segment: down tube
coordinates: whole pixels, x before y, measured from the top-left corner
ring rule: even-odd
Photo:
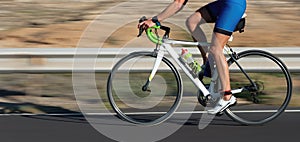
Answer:
[[[190,73],[188,69],[183,65],[179,59],[180,58],[179,56],[169,44],[163,44],[163,48],[164,46],[168,52],[175,61],[185,73],[190,79],[194,84],[196,87],[202,91],[204,96],[206,96],[210,94],[209,92],[201,82],[198,78],[194,78]]]

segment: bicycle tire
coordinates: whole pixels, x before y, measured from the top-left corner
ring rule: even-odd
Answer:
[[[260,68],[256,69],[246,69],[243,67],[249,76],[255,83],[258,89],[255,89],[258,91],[249,91],[242,92],[245,94],[239,94],[242,96],[250,95],[250,100],[251,98],[254,100],[247,101],[239,105],[234,106],[226,109],[225,112],[230,118],[242,124],[247,125],[261,125],[271,121],[280,115],[285,110],[288,105],[291,98],[292,92],[292,82],[290,74],[286,66],[280,59],[276,57],[272,54],[265,51],[257,50],[248,50],[238,54],[237,56],[228,60],[228,64],[230,69],[230,78],[232,86],[236,85],[238,88],[238,82],[235,82],[234,76],[237,76],[238,71],[232,71],[233,66],[237,67],[235,60],[242,66],[240,62],[245,62],[245,64],[250,64],[248,60],[257,60],[257,57],[261,57],[258,59],[269,63],[264,63]],[[271,66],[272,64],[273,70],[264,70],[265,66]],[[239,80],[244,77],[239,76],[238,78]],[[255,61],[257,67],[259,64]],[[242,99],[247,100],[245,97]],[[247,109],[249,106],[250,110]],[[261,74],[259,78],[259,74]]]
[[[175,97],[174,101],[170,108],[166,110],[166,113],[153,120],[147,120],[147,121],[134,118],[125,112],[120,107],[116,102],[117,98],[114,97],[114,89],[113,91],[114,85],[114,78],[118,72],[118,70],[122,70],[120,66],[125,66],[127,62],[133,61],[135,63],[146,58],[145,60],[150,60],[154,59],[154,63],[157,55],[153,52],[133,52],[120,60],[116,63],[109,75],[107,83],[107,93],[109,102],[114,111],[117,115],[120,118],[134,124],[143,125],[156,125],[161,123],[165,121],[172,116],[172,114],[176,111],[179,106],[182,96],[182,82],[181,77],[178,71],[175,67],[167,58],[163,57],[162,61],[169,69],[168,71],[173,75],[174,81],[176,81],[175,85],[177,86],[177,90],[175,92],[176,94],[171,98]],[[135,73],[142,74],[142,71],[138,71],[129,69],[128,73],[129,72],[133,72]],[[148,78],[151,72],[147,72],[148,76],[146,78],[142,78],[146,81]],[[142,90],[142,86],[138,86],[141,88]],[[151,84],[154,83],[152,80]]]

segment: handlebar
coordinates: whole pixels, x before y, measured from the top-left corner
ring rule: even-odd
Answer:
[[[148,27],[148,28],[144,25],[140,26],[139,30],[139,34],[136,36],[139,37],[142,35],[143,31],[145,31],[147,36],[149,40],[156,44],[162,44],[162,39],[168,39],[169,37],[170,32],[170,28],[165,26],[162,26],[160,22],[157,22],[155,26],[151,27]],[[158,34],[153,32],[153,30],[158,30],[156,29],[160,29],[165,31],[163,38],[159,38]],[[144,15],[143,17],[139,19],[139,23],[140,23],[147,20],[147,19]]]

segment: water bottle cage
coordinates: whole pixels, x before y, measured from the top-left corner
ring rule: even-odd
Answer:
[[[197,61],[193,61],[193,62],[189,64],[189,66],[194,74],[196,75],[201,71],[201,67]]]

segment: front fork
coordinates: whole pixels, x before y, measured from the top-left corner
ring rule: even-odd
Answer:
[[[156,58],[155,63],[153,67],[152,71],[147,81],[143,87],[142,88],[143,91],[152,91],[148,89],[148,88],[150,84],[150,83],[155,75],[158,69],[160,64],[161,64],[162,58],[164,57],[164,53],[166,53],[162,50],[155,50],[153,54],[156,54],[157,57]]]

